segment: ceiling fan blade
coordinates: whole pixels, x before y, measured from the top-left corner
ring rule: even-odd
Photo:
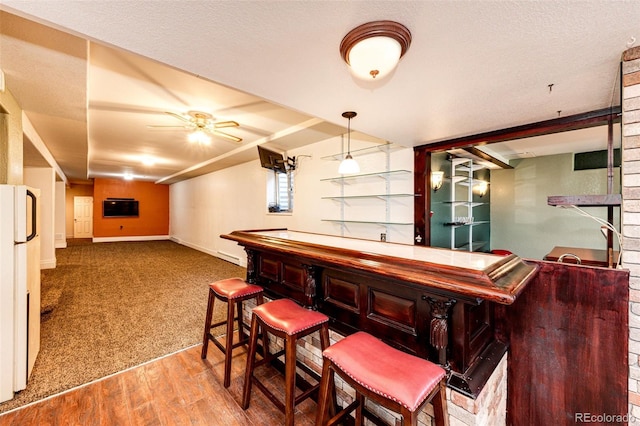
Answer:
[[[186,129],[190,129],[190,126],[186,125],[147,125],[147,128],[173,128]]]
[[[187,118],[179,114],[178,114],[171,112],[164,112],[167,114],[179,119],[188,123],[189,123],[192,121]]]
[[[218,128],[237,127],[240,125],[237,122],[233,121],[220,121],[222,122],[218,122],[214,123],[214,128],[218,129]]]
[[[230,140],[236,142],[241,142],[242,140],[243,139],[217,130],[213,130],[212,134],[213,134],[216,136],[222,137]]]

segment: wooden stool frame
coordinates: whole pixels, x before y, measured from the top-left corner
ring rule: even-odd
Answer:
[[[229,298],[215,292],[212,288],[210,287],[208,300],[201,358],[205,359],[207,355],[209,341],[212,341],[225,355],[224,378],[224,387],[230,387],[230,377],[232,354],[233,349],[248,343],[250,337],[245,335],[244,329],[250,327],[243,320],[243,301],[255,298],[257,306],[263,303],[263,292],[255,293],[238,298],[233,298],[230,303]],[[214,305],[216,298],[227,303],[227,316],[226,320],[211,324]],[[212,329],[226,324],[226,337],[224,347],[211,332]],[[238,341],[233,344],[233,323],[237,320],[238,326]],[[237,317],[233,308],[237,306]]]
[[[264,323],[257,315],[253,313],[247,356],[247,367],[245,373],[245,382],[243,391],[242,408],[246,410],[249,406],[252,384],[256,385],[278,409],[285,413],[285,426],[294,426],[294,410],[296,405],[313,395],[320,387],[320,376],[314,371],[297,360],[296,351],[298,339],[318,331],[320,336],[321,351],[329,346],[329,330],[327,321],[294,334],[290,335],[285,332],[275,329]],[[285,399],[284,403],[279,399],[258,379],[253,375],[255,368],[269,362],[284,353],[285,357]],[[296,383],[296,367],[300,367],[305,372],[318,380],[318,384],[311,386],[296,397],[295,393]],[[272,355],[269,351],[268,334],[272,334],[283,339],[285,349]],[[264,354],[263,360],[258,361],[254,360],[257,349],[257,341],[261,329]]]

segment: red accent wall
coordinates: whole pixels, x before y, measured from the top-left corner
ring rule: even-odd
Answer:
[[[93,233],[94,237],[148,236],[169,235],[169,186],[156,184],[152,182],[126,181],[119,179],[113,179],[95,178],[94,183],[94,228]],[[102,218],[102,202],[107,198],[133,198],[139,201],[139,217],[131,218]]]

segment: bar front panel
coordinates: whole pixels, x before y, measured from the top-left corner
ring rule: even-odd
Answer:
[[[368,332],[397,348],[440,364],[449,371],[449,386],[471,397],[476,397],[507,348],[506,344],[496,338],[493,314],[495,304],[511,301],[537,270],[516,257],[490,261],[484,257],[472,258],[484,262],[484,267],[459,268],[448,265],[462,261],[458,256],[442,266],[419,262],[418,257],[436,256],[445,259],[449,253],[440,250],[423,253],[414,248],[389,246],[392,252],[409,250],[409,260],[313,244],[314,235],[305,235],[306,241],[298,242],[290,238],[301,233],[284,233],[289,238],[280,238],[280,232],[235,231],[222,237],[236,241],[244,246],[248,257],[247,278],[264,287],[270,297],[287,297],[310,309],[317,309],[330,317],[330,324],[333,329],[345,335],[361,330]],[[352,245],[359,242],[336,237],[318,236],[321,241]]]

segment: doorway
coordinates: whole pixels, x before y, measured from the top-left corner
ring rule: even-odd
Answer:
[[[93,196],[74,196],[74,238],[93,238]]]

